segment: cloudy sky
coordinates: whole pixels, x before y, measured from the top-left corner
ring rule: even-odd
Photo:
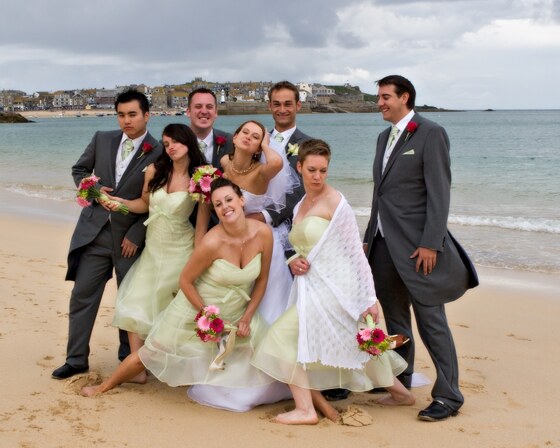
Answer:
[[[466,109],[511,109],[560,108],[560,0],[453,0],[449,1],[379,0],[158,0],[91,0],[87,1],[53,0],[0,0],[0,89],[16,89],[27,91],[106,87],[134,83],[144,83],[151,86],[187,82],[198,76],[215,81],[282,80],[359,85],[363,92],[376,93],[375,80],[388,74],[403,74],[414,83],[418,92],[417,104]]]

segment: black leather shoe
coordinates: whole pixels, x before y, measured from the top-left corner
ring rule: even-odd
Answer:
[[[337,401],[346,399],[349,396],[350,392],[349,390],[337,388],[338,389],[333,389],[322,391],[322,395],[324,396],[326,400],[331,401]]]
[[[428,407],[423,410],[419,412],[418,417],[420,420],[433,422],[438,421],[444,420],[451,416],[451,417],[458,416],[458,411],[451,408],[446,404],[439,400],[434,400]]]
[[[78,374],[88,371],[89,367],[76,368],[66,363],[52,372],[52,378],[57,379],[65,379]]]

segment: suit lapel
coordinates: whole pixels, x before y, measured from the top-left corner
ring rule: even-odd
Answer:
[[[397,159],[404,151],[408,147],[409,143],[413,137],[413,134],[407,138],[408,131],[405,130],[401,134],[391,154],[387,163],[385,171],[382,174],[382,180],[383,180]],[[410,121],[414,121],[419,124],[419,116],[415,113],[412,117]]]
[[[154,148],[158,144],[154,140],[149,133],[148,133],[135,152],[132,159],[127,167],[120,180],[119,185],[123,185],[126,179],[135,168],[138,164],[142,163],[142,159],[145,157],[143,154],[142,150],[144,143],[150,143]]]
[[[110,151],[110,170],[112,186],[114,189],[116,186],[116,173],[115,175],[116,167],[116,160],[118,149],[122,139],[122,132],[120,134],[114,137],[111,142]]]

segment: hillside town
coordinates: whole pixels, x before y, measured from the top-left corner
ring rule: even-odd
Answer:
[[[216,94],[222,112],[233,114],[248,113],[259,113],[261,109],[265,110],[268,99],[268,90],[273,85],[272,81],[226,82],[222,83],[204,80],[200,77],[183,84],[151,87],[143,84],[118,86],[112,89],[96,88],[69,90],[60,90],[52,92],[38,91],[30,94],[17,90],[0,90],[0,111],[12,112],[35,111],[103,110],[112,109],[116,97],[122,90],[133,87],[147,95],[150,102],[152,110],[162,112],[173,110],[185,110],[188,104],[188,95],[192,90],[202,87],[210,89]],[[302,105],[302,112],[371,112],[376,110],[375,97],[361,92],[359,88],[348,84],[341,86],[326,86],[321,84],[300,82],[296,84],[299,88]]]

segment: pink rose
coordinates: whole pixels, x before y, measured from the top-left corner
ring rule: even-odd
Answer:
[[[366,351],[372,355],[376,356],[381,354],[381,351],[377,348],[373,346]]]

